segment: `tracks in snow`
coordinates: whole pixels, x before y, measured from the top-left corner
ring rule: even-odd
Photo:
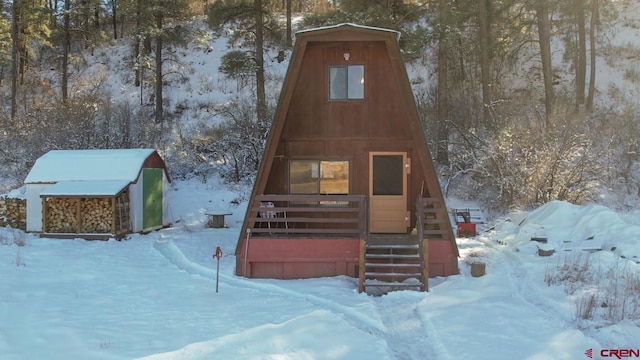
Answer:
[[[425,294],[416,292],[395,292],[382,297],[370,298],[374,305],[380,317],[380,321],[350,307],[322,297],[296,291],[272,284],[245,279],[220,273],[219,276],[221,283],[225,286],[254,290],[306,301],[338,315],[351,326],[385,340],[392,356],[399,360],[438,359],[446,360],[452,358],[448,354],[444,345],[437,335],[437,331],[429,319],[421,313],[420,304],[425,298]],[[171,263],[178,268],[194,276],[206,278],[215,281],[216,274],[214,270],[189,260],[171,240],[155,241],[153,247]]]
[[[504,249],[504,245],[500,245],[490,242],[485,242],[486,245],[495,249],[494,253],[506,269],[509,285],[513,290],[513,294],[532,309],[537,314],[539,318],[544,319],[549,324],[556,327],[560,330],[578,330],[572,315],[551,300],[531,285],[543,280],[532,280],[529,274],[524,267],[523,261],[509,249]]]
[[[431,321],[424,315],[420,307],[425,298],[424,293],[405,291],[401,292],[392,292],[382,297],[374,299],[375,305],[386,330],[385,335],[388,345],[395,359],[402,360],[420,360],[424,359],[439,360],[451,359],[444,345],[438,336],[435,328]]]

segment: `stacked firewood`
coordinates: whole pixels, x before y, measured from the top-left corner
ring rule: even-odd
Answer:
[[[110,233],[111,231],[113,218],[112,211],[111,198],[86,198],[81,201],[82,211],[82,231],[86,233]]]
[[[52,233],[73,233],[77,232],[78,219],[77,216],[77,210],[80,200],[79,198],[50,198],[46,200],[46,231]]]
[[[8,225],[14,228],[25,230],[26,228],[26,200],[24,199],[7,197],[0,197],[0,226],[4,227]]]
[[[111,233],[113,219],[112,206],[112,198],[49,198],[46,202],[47,209],[46,213],[47,217],[46,222],[47,224],[46,231],[52,233]],[[82,222],[80,228],[78,226],[78,221]],[[78,206],[80,206],[80,211],[78,214]]]

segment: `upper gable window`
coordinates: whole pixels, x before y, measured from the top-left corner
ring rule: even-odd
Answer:
[[[329,100],[339,100],[364,99],[364,65],[348,65],[344,66],[333,66],[329,67]]]

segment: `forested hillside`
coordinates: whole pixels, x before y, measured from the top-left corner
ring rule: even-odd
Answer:
[[[203,180],[216,173],[230,183],[250,183],[257,169],[296,30],[347,22],[394,29],[402,33],[400,40],[431,150],[440,167],[443,188],[448,195],[478,200],[494,208],[535,206],[555,199],[579,202],[598,200],[606,193],[610,203],[623,207],[640,194],[639,114],[640,4],[631,0],[461,0],[339,0],[224,0],[220,1],[159,0],[61,1],[17,0],[0,2],[0,86],[2,111],[0,115],[0,191],[19,186],[34,159],[52,149],[119,148],[146,147],[160,149],[174,177],[200,176]]]

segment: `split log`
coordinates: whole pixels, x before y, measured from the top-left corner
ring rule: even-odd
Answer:
[[[113,220],[113,215],[111,209],[111,198],[86,198],[81,201],[82,207],[82,232],[87,233],[110,233]]]
[[[0,226],[6,226],[8,225],[14,228],[26,230],[26,200],[20,198],[0,197]]]
[[[47,216],[46,223],[46,228],[48,232],[55,233],[73,233],[77,232],[78,220],[77,215],[79,199],[75,198],[50,198],[45,201],[47,207],[46,212]]]

